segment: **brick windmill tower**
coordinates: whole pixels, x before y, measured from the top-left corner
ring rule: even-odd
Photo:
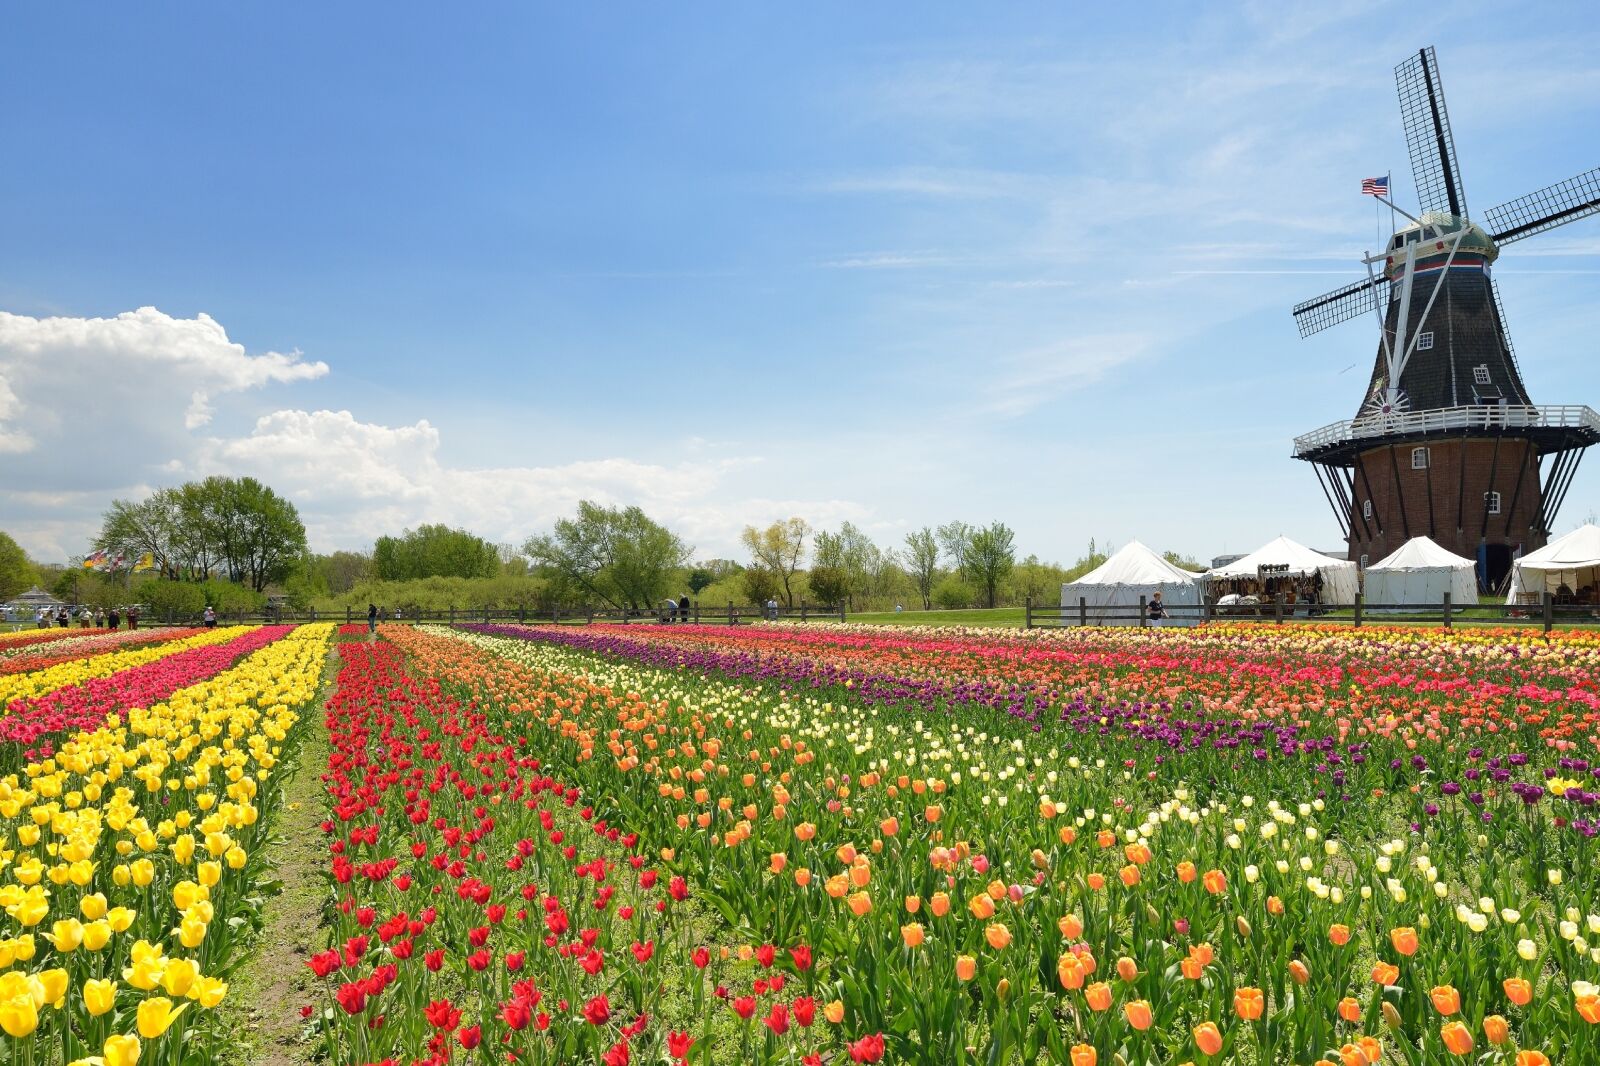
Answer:
[[[1542,547],[1585,449],[1600,439],[1600,415],[1587,406],[1536,406],[1529,397],[1506,328],[1491,269],[1503,246],[1600,212],[1600,168],[1488,210],[1482,225],[1469,219],[1434,51],[1429,46],[1396,67],[1397,87],[1420,208],[1413,216],[1387,200],[1386,178],[1378,198],[1408,220],[1382,251],[1365,259],[1368,277],[1293,308],[1302,338],[1369,311],[1382,323],[1371,383],[1354,417],[1295,438],[1294,457],[1310,462],[1347,538],[1351,559],[1376,561],[1419,533],[1478,563],[1480,582],[1489,590],[1500,588],[1515,552]]]

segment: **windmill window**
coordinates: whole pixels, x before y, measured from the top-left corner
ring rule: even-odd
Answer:
[[[1477,365],[1473,371],[1475,384],[1482,385],[1486,385],[1490,384],[1490,373],[1487,365]]]
[[[1372,502],[1369,498],[1363,501],[1362,513],[1364,518],[1371,518],[1373,513],[1372,508]]]
[[[1359,569],[1366,570],[1368,566],[1369,559],[1369,555],[1365,553],[1362,553],[1359,559]]]
[[[1430,331],[1419,333],[1417,345],[1418,350],[1431,350],[1434,346],[1434,333]]]
[[[1412,449],[1411,456],[1411,469],[1416,470],[1426,470],[1429,466],[1429,449],[1426,447],[1417,447]]]
[[[1501,494],[1497,491],[1485,492],[1485,498],[1488,515],[1497,515],[1501,513]]]

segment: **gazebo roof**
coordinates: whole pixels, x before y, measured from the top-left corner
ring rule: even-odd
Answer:
[[[8,605],[33,607],[48,606],[61,606],[65,603],[37,585],[8,601]]]

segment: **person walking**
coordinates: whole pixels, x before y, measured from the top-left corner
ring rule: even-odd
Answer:
[[[117,608],[113,607],[109,609],[107,620],[107,628],[113,631],[117,631],[120,627],[120,616]]]
[[[1162,598],[1162,592],[1158,590],[1153,593],[1147,608],[1147,617],[1152,626],[1159,627],[1163,625],[1167,615]]]
[[[680,621],[686,623],[690,620],[690,598],[686,595],[682,595],[677,604]]]
[[[370,603],[367,612],[367,619],[369,636],[374,635],[376,630],[378,614],[378,610],[375,603]]]
[[[215,628],[217,619],[215,608],[208,604],[203,611],[203,621],[206,628]],[[115,625],[115,615],[113,612],[113,628]]]
[[[140,616],[140,613],[137,604],[129,607],[127,612],[128,626],[130,631],[137,630]]]

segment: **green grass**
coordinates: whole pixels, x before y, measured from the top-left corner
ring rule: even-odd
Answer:
[[[990,609],[942,610],[921,611],[916,610],[861,613],[847,615],[850,622],[915,626],[983,626],[1017,628],[1023,627],[1025,610],[1022,606]]]

